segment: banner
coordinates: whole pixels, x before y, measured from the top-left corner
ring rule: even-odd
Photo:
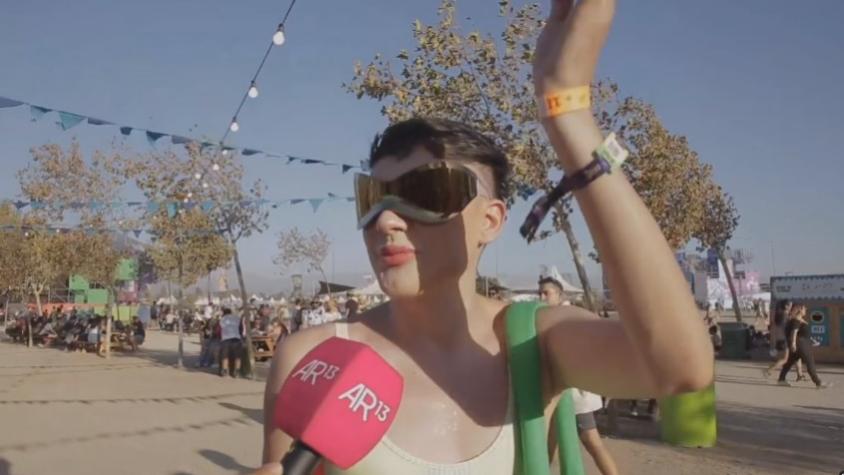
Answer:
[[[55,111],[60,119],[55,123],[62,131],[66,131],[84,122],[90,125],[99,126],[117,126],[122,136],[130,136],[133,131],[143,132],[150,146],[154,147],[161,139],[170,138],[172,144],[188,146],[194,144],[199,145],[203,151],[209,148],[218,149],[225,153],[235,151],[246,157],[262,155],[268,158],[288,159],[283,164],[289,165],[295,163],[306,165],[318,165],[338,167],[343,174],[353,169],[361,169],[362,166],[291,155],[270,153],[259,149],[251,148],[238,148],[202,141],[179,135],[160,132],[119,124],[113,122],[76,113],[52,109],[33,104],[28,102],[0,96],[0,109],[28,106],[30,111],[31,121],[37,122],[47,114]]]

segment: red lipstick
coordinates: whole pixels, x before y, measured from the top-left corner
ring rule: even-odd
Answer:
[[[415,251],[412,247],[393,245],[387,245],[382,247],[380,251],[381,261],[388,267],[394,267],[402,265],[414,259],[415,257]]]

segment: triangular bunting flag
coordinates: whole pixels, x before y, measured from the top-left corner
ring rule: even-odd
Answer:
[[[355,201],[355,197],[348,197],[345,199],[349,202],[351,202]]]
[[[325,164],[325,162],[321,160],[313,159],[301,159],[301,161],[305,164]]]
[[[17,210],[20,210],[27,206],[29,203],[18,200],[13,203]]]
[[[241,150],[242,155],[247,156],[255,155],[256,154],[261,153],[261,151],[253,149],[252,149],[245,148]]]
[[[343,164],[341,165],[342,171],[343,175],[354,167],[352,165],[344,164]]]
[[[159,204],[155,202],[151,201],[147,202],[147,211],[148,213],[153,214],[157,212],[160,208]]]
[[[3,97],[0,97],[0,108],[7,108],[16,107],[24,104],[23,102]]]
[[[139,238],[142,231],[141,229],[136,229],[132,231],[135,237],[138,238]]]
[[[106,125],[115,125],[112,122],[104,120],[91,117],[88,117],[87,120],[88,124],[93,125],[99,126]]]
[[[129,207],[139,207],[144,203],[140,202],[131,201],[126,203],[126,205]]]
[[[295,161],[300,160],[296,157],[292,156],[287,156],[288,160],[287,164],[290,164],[294,162]]]
[[[301,203],[305,201],[305,199],[291,199],[290,202],[293,205]]]
[[[187,144],[193,142],[193,140],[187,137],[180,136],[176,135],[172,135],[171,138],[173,144]]]
[[[206,213],[210,212],[213,208],[214,204],[213,201],[203,201],[201,205],[201,209]]]
[[[41,106],[30,105],[31,121],[35,122],[39,120],[47,113],[51,112],[51,109],[40,107]]]
[[[129,136],[132,132],[133,128],[128,126],[121,126],[120,129],[121,134],[125,136]]]
[[[176,208],[176,203],[170,202],[169,201],[166,205],[168,217],[172,219],[173,218],[175,217],[177,211]]]
[[[333,200],[338,198],[337,195],[331,192],[329,192],[328,195],[329,199],[331,199]]]
[[[364,160],[361,160],[360,165],[361,170],[365,172],[369,172],[370,170],[368,161]]]
[[[317,199],[310,199],[308,200],[311,205],[312,208],[314,213],[316,212],[323,201],[323,199],[315,198]]]
[[[146,136],[148,141],[151,146],[155,146],[156,141],[163,137],[167,135],[167,134],[149,131],[146,131]]]
[[[60,120],[58,123],[62,130],[66,131],[82,122],[86,117],[63,111],[58,111],[58,113]]]
[[[30,204],[32,209],[35,210],[40,210],[44,208],[45,206],[46,205],[42,202],[36,201],[32,201]]]

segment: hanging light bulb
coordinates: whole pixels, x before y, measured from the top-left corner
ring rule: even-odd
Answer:
[[[194,176],[194,177],[196,180],[200,180],[202,177],[202,175],[201,174],[197,172]]]
[[[233,118],[231,123],[230,126],[230,130],[233,132],[237,132],[239,129],[239,125],[237,121],[237,117]]]
[[[220,168],[218,164],[216,163],[214,163],[212,167],[212,170],[215,171],[219,171]]]
[[[188,199],[187,197],[183,199],[184,204],[185,203],[188,203],[189,201],[189,197]]]
[[[285,36],[283,29],[283,24],[279,24],[277,31],[273,34],[272,41],[274,45],[280,46],[284,44],[286,39]]]
[[[255,82],[253,81],[251,84],[250,88],[248,90],[248,96],[251,98],[257,98],[259,94],[259,92]]]
[[[208,188],[209,186],[209,184],[207,182],[203,182],[202,185],[203,188]]]
[[[229,150],[227,149],[223,149],[222,151],[222,155],[224,156],[228,156],[229,154]]]
[[[192,198],[193,195],[192,192],[188,192],[187,194],[187,198]]]
[[[29,237],[29,233],[27,230],[24,234],[25,237]]]

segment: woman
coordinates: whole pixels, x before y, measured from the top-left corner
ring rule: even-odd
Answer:
[[[794,306],[792,300],[786,299],[778,302],[775,310],[774,315],[769,332],[772,350],[776,352],[777,357],[776,361],[763,371],[766,378],[770,376],[773,370],[777,369],[781,369],[789,357],[789,347],[786,341],[786,325],[791,320]],[[806,380],[802,370],[802,363],[797,365],[798,381]]]
[[[813,356],[811,349],[813,344],[810,338],[808,325],[805,320],[806,312],[806,307],[802,305],[795,306],[794,318],[790,320],[786,328],[786,335],[789,346],[789,358],[781,370],[778,381],[778,385],[791,386],[785,379],[788,372],[794,364],[801,360],[805,362],[810,376],[818,389],[823,389],[832,386],[832,384],[823,382],[818,377]]]
[[[404,377],[402,403],[385,438],[362,460],[346,471],[327,463],[326,474],[513,474],[517,463],[504,325],[507,303],[479,295],[476,291],[477,266],[484,250],[500,236],[507,218],[509,163],[494,141],[466,125],[446,120],[418,118],[393,124],[375,139],[369,158],[371,174],[356,176],[358,222],[373,270],[388,301],[361,314],[355,323],[336,322],[298,332],[285,340],[275,353],[265,393],[265,440],[262,473],[281,473],[279,462],[293,441],[273,424],[277,393],[295,365],[310,349],[334,335],[369,345]],[[602,259],[621,319],[609,321],[576,306],[543,307],[535,317],[542,375],[548,375],[544,400],[549,405],[565,388],[574,387],[616,398],[658,397],[703,389],[713,382],[713,355],[688,286],[659,227],[623,173],[604,174],[575,194]],[[535,49],[534,89],[543,104],[553,103],[573,88],[589,86],[614,13],[613,0],[556,1]],[[565,173],[583,175],[605,140],[588,107],[555,116],[550,108],[541,121]]]

